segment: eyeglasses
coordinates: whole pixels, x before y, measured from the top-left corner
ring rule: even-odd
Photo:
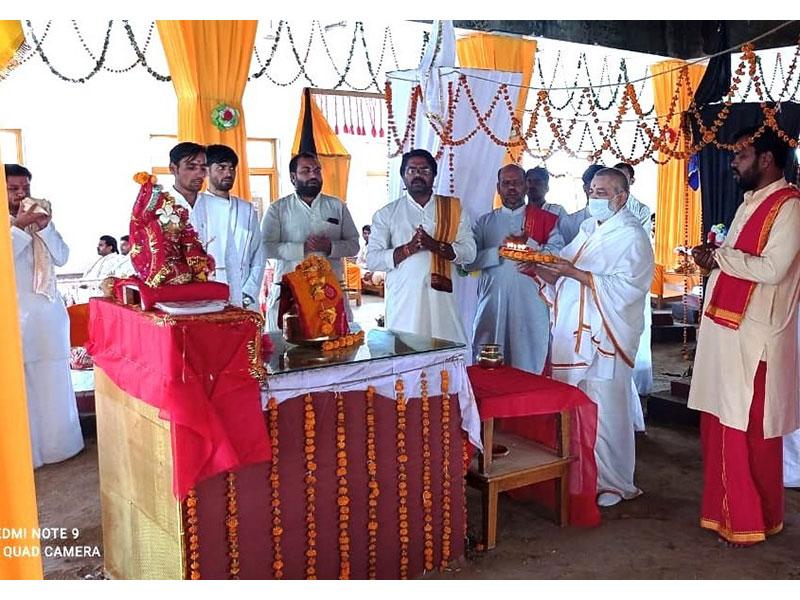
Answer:
[[[416,168],[418,167],[406,167],[405,173],[412,176],[417,174],[426,176],[432,174],[432,169],[428,167]]]

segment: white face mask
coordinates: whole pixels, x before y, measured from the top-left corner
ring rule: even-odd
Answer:
[[[599,221],[603,222],[611,218],[616,212],[610,208],[610,204],[613,197],[611,199],[601,198],[589,198],[589,211],[591,215]]]

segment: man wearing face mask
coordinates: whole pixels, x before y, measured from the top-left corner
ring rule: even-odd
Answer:
[[[461,320],[452,280],[456,273],[455,264],[463,265],[472,262],[477,254],[467,212],[462,210],[458,198],[433,194],[433,185],[437,172],[436,161],[427,150],[415,149],[403,155],[399,171],[407,190],[406,194],[377,211],[373,218],[367,253],[368,270],[385,272],[386,327],[390,329],[466,343],[468,339]]]
[[[339,280],[344,280],[342,258],[356,256],[359,250],[359,234],[347,206],[338,198],[321,193],[324,178],[317,156],[303,151],[291,159],[289,166],[290,176],[295,192],[276,201],[270,205],[262,221],[261,228],[265,257],[275,259],[276,264],[273,285],[269,292],[267,300],[267,328],[273,332],[279,329],[277,321],[281,288],[279,284],[284,274],[292,271],[307,255],[314,254],[327,258]],[[349,320],[352,315],[348,302],[345,297],[345,307]]]
[[[644,303],[650,287],[654,264],[654,254],[648,236],[637,219],[626,208],[628,185],[625,175],[616,169],[602,169],[595,174],[590,185],[588,210],[592,215],[582,223],[574,240],[561,251],[561,260],[553,264],[536,265],[535,272],[546,284],[543,291],[551,304],[552,344],[551,358],[554,378],[578,386],[598,405],[598,425],[595,452],[598,470],[598,505],[607,507],[642,494],[634,484],[635,450],[634,425],[627,397],[632,385],[632,369],[644,323]]]
[[[800,281],[800,191],[786,182],[784,175],[790,149],[770,128],[760,131],[754,128],[740,132],[734,139],[736,147],[731,165],[733,176],[745,192],[721,248],[704,244],[693,249],[695,263],[711,272],[705,294],[705,307],[699,331],[688,407],[701,411],[701,439],[704,468],[704,482],[700,526],[714,531],[730,545],[748,545],[760,542],[783,529],[782,437],[800,427],[800,369],[798,365],[798,300]]]
[[[474,263],[465,267],[469,271],[480,271],[479,298],[474,326],[473,350],[486,343],[501,344],[505,362],[517,368],[538,374],[543,370],[549,347],[549,309],[539,295],[537,282],[518,268],[518,263],[500,257],[499,249],[511,237],[533,249],[557,253],[565,246],[557,226],[558,216],[531,203],[525,204],[525,171],[517,165],[507,165],[498,171],[497,191],[502,200],[503,206],[479,218],[473,229],[477,250],[477,257]]]

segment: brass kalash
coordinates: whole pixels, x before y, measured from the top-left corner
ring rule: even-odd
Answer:
[[[501,345],[497,344],[481,344],[477,359],[478,365],[483,368],[490,369],[497,368],[503,364],[503,356],[501,352]]]

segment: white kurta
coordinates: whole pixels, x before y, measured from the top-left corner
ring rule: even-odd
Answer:
[[[574,240],[561,252],[561,256],[574,262],[575,266],[592,274],[592,285],[584,285],[571,278],[560,278],[554,286],[545,286],[544,290],[551,303],[553,378],[581,387],[598,406],[598,435],[595,450],[598,467],[598,490],[614,492],[627,499],[640,494],[633,482],[635,462],[634,424],[629,402],[632,383],[632,368],[644,322],[644,304],[650,287],[655,259],[649,239],[638,221],[625,207],[602,224],[591,218],[584,222]]]
[[[78,453],[84,446],[69,368],[69,321],[65,307],[54,286],[51,291],[53,301],[33,291],[33,275],[34,261],[31,235],[21,229],[11,226],[18,305],[22,338],[28,413],[34,467],[62,461]],[[50,252],[54,266],[62,266],[68,261],[69,249],[52,223],[38,233]]]
[[[760,204],[772,193],[789,184],[782,178],[760,190],[747,192],[733,219],[725,243],[715,252],[720,269],[712,271],[705,295],[707,303],[712,296],[721,271],[757,283],[753,291],[742,322],[737,330],[719,325],[704,315],[701,320],[688,407],[715,415],[723,425],[742,431],[747,431],[754,386],[754,377],[760,361],[767,362],[764,417],[764,437],[769,438],[785,435],[800,428],[800,360],[798,356],[798,298],[800,291],[800,201],[792,199],[785,203],[777,214],[768,239],[760,256],[751,255],[733,248],[744,225]]]
[[[259,308],[258,301],[265,265],[258,217],[254,206],[250,203],[232,196],[228,199],[206,192],[199,194],[190,218],[191,222],[208,253],[214,258],[216,268],[214,280],[228,284],[230,291],[230,304],[243,307],[243,294],[250,296],[255,301],[247,307],[258,312]]]
[[[96,260],[86,271],[81,278],[84,283],[80,284],[87,286],[75,289],[75,300],[80,303],[88,302],[90,298],[104,295],[100,287],[101,281],[108,277],[125,277],[129,275],[127,267],[130,262],[126,261],[126,257],[116,253],[112,253],[104,256],[99,256]]]
[[[505,363],[520,369],[538,374],[542,372],[548,354],[550,337],[548,307],[539,294],[539,286],[536,281],[518,270],[519,263],[501,258],[498,250],[509,235],[519,236],[522,230],[526,209],[524,205],[514,211],[501,207],[479,218],[473,229],[477,250],[477,257],[474,263],[465,267],[469,271],[480,271],[479,298],[474,327],[472,347],[476,352],[480,345],[490,343],[502,345]],[[564,245],[558,226],[554,226],[546,245],[542,246],[532,239],[528,239],[528,246],[536,250],[543,249],[557,255]]]
[[[431,253],[427,251],[418,252],[395,266],[393,256],[394,249],[409,242],[420,224],[429,235],[434,236],[436,225],[435,202],[433,198],[423,207],[406,194],[376,212],[373,218],[367,256],[367,264],[369,271],[386,271],[385,289],[386,317],[386,328],[432,337],[467,343],[468,339],[459,315],[455,284],[453,294],[435,290],[431,287]],[[455,255],[450,274],[451,279],[457,277],[455,265],[462,265],[474,262],[476,255],[476,247],[467,213],[462,209],[456,238],[452,245]]]
[[[282,275],[292,271],[306,257],[304,243],[311,234],[327,236],[331,241],[331,251],[327,258],[340,282],[344,281],[342,258],[356,256],[359,250],[359,233],[344,202],[336,197],[320,194],[309,205],[294,193],[278,200],[270,205],[261,223],[262,240],[265,258],[275,259],[274,283],[268,294],[267,326],[272,332],[279,329],[277,321]],[[345,305],[348,315],[351,315],[348,301],[345,296]]]

